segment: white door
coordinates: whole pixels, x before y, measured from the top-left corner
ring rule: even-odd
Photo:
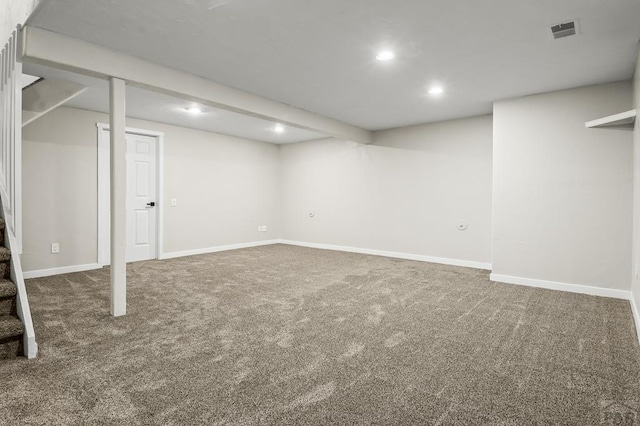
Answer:
[[[156,259],[156,209],[155,204],[157,200],[156,175],[156,138],[148,136],[126,133],[127,145],[126,164],[127,170],[127,245],[126,258],[127,262],[152,259]]]

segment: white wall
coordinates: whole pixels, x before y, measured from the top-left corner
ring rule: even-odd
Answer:
[[[632,132],[621,130],[585,129],[585,121],[628,110],[631,105],[631,82],[619,82],[549,93],[498,102],[494,105],[493,222],[493,274],[500,275],[629,291],[630,286],[632,214]]]
[[[170,253],[233,244],[275,239],[279,236],[278,173],[279,167],[278,146],[270,143],[251,141],[234,137],[154,123],[154,129],[165,132],[165,252]],[[167,207],[171,198],[177,198],[178,208]],[[261,225],[267,225],[268,232],[258,233],[256,228]],[[132,127],[147,125],[130,120]]]
[[[73,265],[96,263],[97,251],[97,148],[95,141],[97,132],[89,114],[61,108],[23,128],[23,245],[22,264],[25,271]],[[58,255],[50,255],[50,244],[54,242],[59,242],[62,250]]]
[[[40,2],[39,0],[2,0],[0,7],[0,46],[4,46],[4,45],[18,24],[22,25]]]
[[[282,237],[287,240],[388,251],[484,263],[491,263],[490,235],[491,203],[492,119],[490,115],[433,124],[375,132],[375,144],[367,145],[328,139],[281,146],[282,188]],[[459,219],[466,219],[470,227],[463,232],[457,230],[456,225]],[[312,219],[309,212],[316,213]]]
[[[127,126],[165,132],[164,252],[169,253],[277,238],[279,232],[278,201],[278,149],[275,145],[151,122],[129,119]],[[24,245],[22,259],[24,270],[29,271],[97,263],[97,122],[108,122],[108,115],[70,108],[58,108],[26,127],[23,134],[24,200]],[[51,242],[60,242],[60,254],[50,255]],[[257,225],[268,225],[268,233],[257,233]],[[178,198],[178,207],[173,208],[168,205],[171,198]]]

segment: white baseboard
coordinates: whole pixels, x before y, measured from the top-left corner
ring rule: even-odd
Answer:
[[[582,285],[534,279],[495,274],[490,275],[490,281],[540,288],[592,295],[627,300],[631,300],[631,295],[629,291]]]
[[[56,275],[64,274],[69,273],[86,271],[90,270],[101,269],[103,266],[97,263],[89,264],[77,265],[62,267],[48,269],[29,271],[22,272],[25,279],[37,278]]]
[[[636,331],[638,336],[639,344],[640,342],[640,311],[638,306],[635,301],[634,295],[632,293],[631,296],[631,300],[630,298],[631,307],[633,315],[635,321]]]
[[[313,248],[329,250],[355,253],[371,255],[411,260],[465,267],[478,269],[491,270],[491,264],[487,263],[454,259],[436,257],[421,255],[370,249],[314,243],[286,240],[279,240],[279,243],[284,244]]]
[[[176,252],[163,253],[159,258],[161,260],[196,255],[205,254],[238,249],[256,247],[277,244],[281,241],[279,240],[264,240],[266,241],[251,242],[212,247]]]

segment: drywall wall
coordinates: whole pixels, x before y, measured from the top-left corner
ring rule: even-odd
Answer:
[[[632,296],[632,302],[639,339],[640,337],[640,121],[637,118],[633,133],[633,165],[634,187],[633,194],[633,241],[632,284],[631,288]],[[640,53],[637,60],[633,82],[633,104],[636,109],[640,111]]]
[[[18,1],[14,0],[3,0],[0,4],[0,46],[3,46],[10,37],[11,33],[16,29],[17,25],[22,25],[40,2],[39,0],[22,0]]]
[[[631,87],[628,81],[580,88],[496,102],[494,106],[493,185],[493,274],[524,279],[590,286],[628,291],[630,287],[632,214],[632,133],[624,130],[586,129],[584,122],[630,109],[631,103]]]
[[[393,252],[484,263],[490,263],[491,173],[492,116],[481,116],[472,118],[376,132],[374,145],[367,145],[328,139],[281,146],[282,218],[282,236],[285,240]],[[456,230],[456,224],[463,219],[469,224],[466,231]]]
[[[279,161],[277,145],[177,127],[160,125],[154,127],[165,132],[165,253],[186,251],[195,249],[274,239],[279,235],[278,177]],[[167,207],[171,198],[177,198],[178,208]],[[267,225],[267,232],[257,233],[257,226]],[[131,120],[131,126],[138,127],[145,124]]]
[[[272,239],[278,236],[278,149],[276,145],[128,118],[127,126],[164,132],[164,253],[171,253]],[[97,122],[108,122],[108,115],[71,108],[59,108],[24,128],[23,134],[24,200],[24,245],[22,259],[24,270],[29,271],[93,264],[97,261]],[[50,254],[50,245],[53,241],[60,243],[60,254]],[[268,232],[257,233],[257,225],[267,225]],[[178,207],[169,207],[170,198],[177,198]]]
[[[25,271],[73,265],[96,263],[97,201],[97,155],[96,144],[92,143],[97,131],[91,127],[90,116],[86,116],[73,123],[73,118],[84,116],[60,108],[23,129],[23,245],[22,264]],[[60,254],[50,255],[50,243],[59,242],[62,249]]]

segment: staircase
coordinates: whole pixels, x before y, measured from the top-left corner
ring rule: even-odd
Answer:
[[[8,359],[23,355],[24,350],[23,345],[23,339],[24,329],[22,321],[17,317],[17,287],[10,279],[11,251],[4,246],[5,225],[5,221],[0,218],[0,326],[0,359]]]

